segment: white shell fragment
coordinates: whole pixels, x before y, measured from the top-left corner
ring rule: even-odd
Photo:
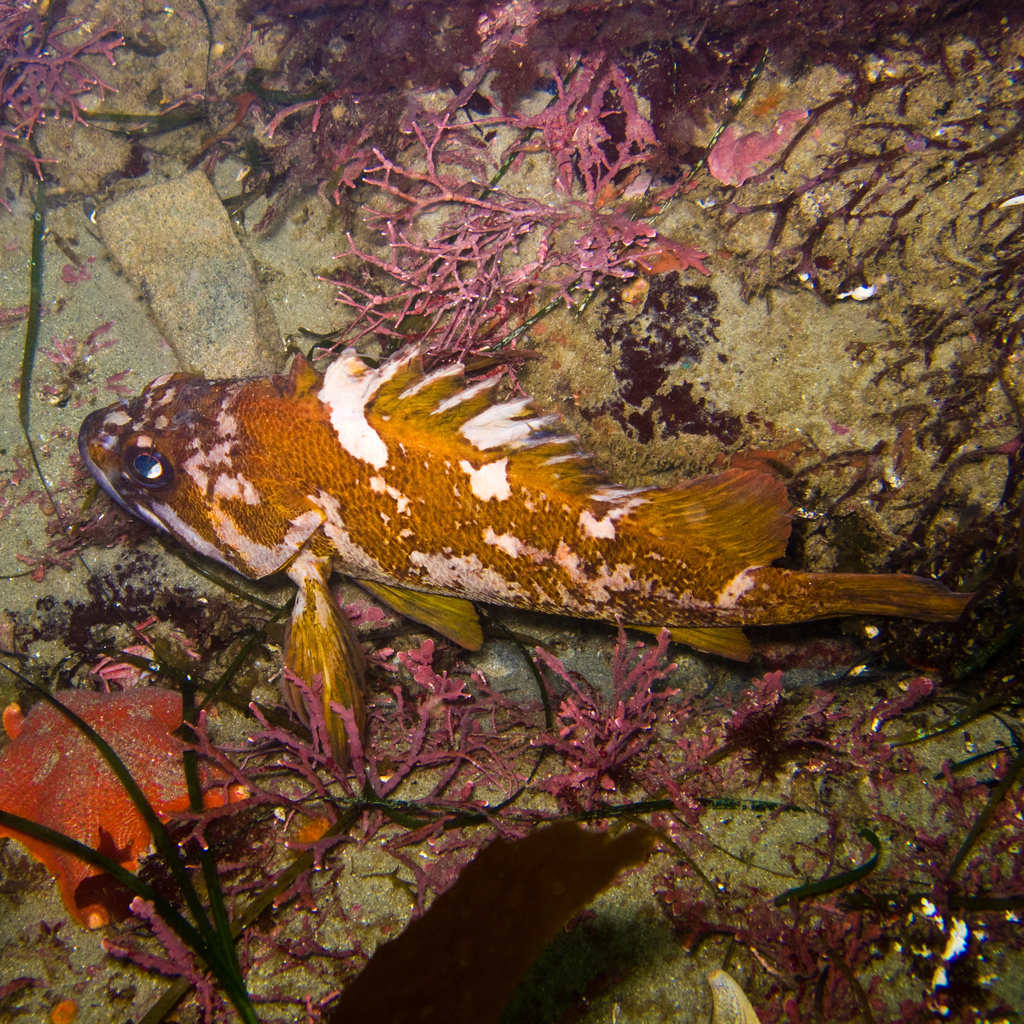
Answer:
[[[713,1007],[713,1024],[760,1024],[759,1019],[753,1007],[740,986],[727,972],[719,969],[711,972],[706,977],[712,991]]]
[[[864,301],[875,296],[876,288],[873,284],[869,286],[859,286],[848,292],[838,293],[835,297],[839,299],[853,298],[856,301]]]

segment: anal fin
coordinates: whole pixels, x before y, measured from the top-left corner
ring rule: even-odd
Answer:
[[[682,643],[704,653],[713,654],[733,660],[747,662],[753,654],[753,648],[740,627],[666,627],[673,641]],[[656,635],[661,632],[661,627],[647,626],[630,626],[630,628]]]
[[[466,649],[473,651],[479,650],[483,642],[482,628],[473,604],[468,600],[447,596],[424,593],[366,580],[358,580],[358,584],[379,600],[400,614],[432,629]]]
[[[338,764],[344,763],[347,753],[347,739],[344,721],[331,707],[332,703],[352,710],[355,723],[361,734],[365,723],[364,686],[366,665],[362,647],[349,621],[330,594],[327,583],[331,569],[330,559],[317,557],[304,550],[287,569],[288,575],[299,587],[287,632],[284,661],[286,668],[310,685],[319,673],[322,680],[322,709],[332,753]],[[284,691],[287,702],[308,725],[309,719],[302,693],[285,678]]]

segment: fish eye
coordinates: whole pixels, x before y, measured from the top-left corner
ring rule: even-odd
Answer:
[[[124,464],[127,475],[136,483],[147,488],[159,488],[170,484],[174,476],[174,471],[169,461],[159,453],[151,449],[146,448],[132,447],[127,450],[124,460]]]

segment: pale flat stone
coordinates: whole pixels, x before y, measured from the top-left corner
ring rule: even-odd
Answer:
[[[171,181],[130,192],[103,209],[98,218],[105,243],[127,276],[138,286],[164,336],[185,370],[216,378],[263,375],[281,368],[286,353],[273,315],[263,299],[250,258],[238,240],[221,201],[203,172],[195,171]]]

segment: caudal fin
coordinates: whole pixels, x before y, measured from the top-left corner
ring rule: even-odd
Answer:
[[[803,573],[771,568],[752,570],[748,578],[753,584],[737,600],[735,608],[743,613],[742,621],[751,624],[783,624],[844,615],[878,615],[904,617],[936,622],[956,620],[973,595],[953,593],[936,580],[908,575],[832,574]]]
[[[833,614],[859,614],[897,616],[936,622],[957,620],[973,595],[954,593],[936,580],[908,575],[877,575],[837,574],[828,577],[836,592],[836,600],[844,606],[843,610]]]

